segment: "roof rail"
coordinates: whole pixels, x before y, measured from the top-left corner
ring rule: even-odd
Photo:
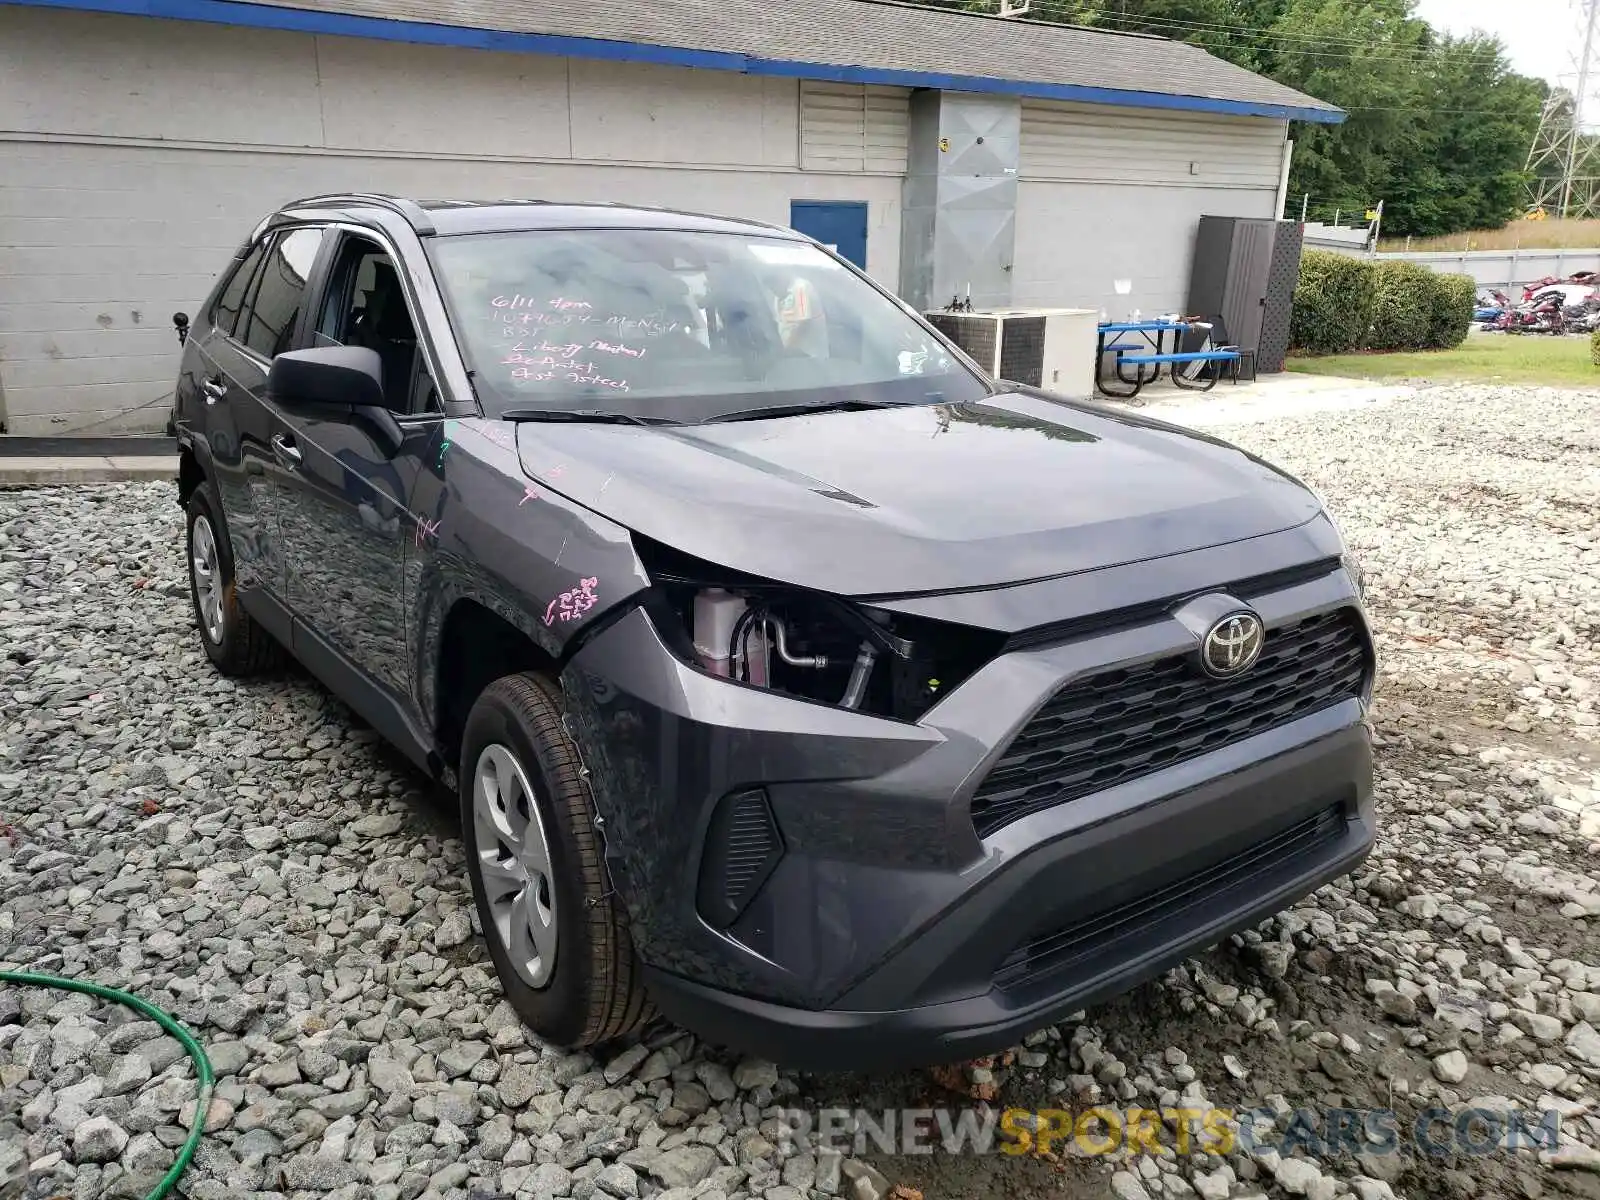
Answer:
[[[297,200],[282,206],[286,209],[302,207],[320,207],[344,204],[362,204],[385,208],[402,216],[419,236],[430,236],[437,233],[436,227],[426,211],[413,201],[386,194],[350,192],[319,195]]]

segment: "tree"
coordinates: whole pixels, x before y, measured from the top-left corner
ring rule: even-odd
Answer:
[[[1516,213],[1524,193],[1526,157],[1548,89],[1543,82],[1514,74],[1499,41],[1481,34],[1458,38],[1441,35],[1413,15],[1415,0],[1034,0],[1029,18],[1165,36],[1192,43],[1220,57],[1347,110],[1343,125],[1296,124],[1291,194],[1310,194],[1320,207],[1358,211],[1383,198],[1386,229],[1397,234],[1438,234],[1502,224]],[[995,12],[996,0],[952,0],[956,6],[975,11]]]
[[[1386,196],[1396,161],[1420,153],[1424,123],[1417,120],[1419,104],[1418,67],[1434,39],[1429,25],[1409,18],[1410,0],[1367,0],[1353,5],[1344,0],[1288,0],[1271,29],[1279,37],[1268,68],[1273,79],[1346,109],[1348,116],[1343,125],[1301,125],[1295,130],[1296,150],[1289,190],[1347,209],[1362,209]],[[1355,55],[1357,45],[1371,46],[1372,51]]]
[[[1394,233],[1424,236],[1500,226],[1517,214],[1526,201],[1524,166],[1546,90],[1544,84],[1510,72],[1499,43],[1480,34],[1459,39],[1443,38],[1423,68],[1422,85],[1431,107],[1426,120],[1417,123],[1419,134],[1416,152],[1393,161],[1386,198],[1386,224]]]

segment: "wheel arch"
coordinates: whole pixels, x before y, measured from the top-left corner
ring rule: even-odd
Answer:
[[[192,495],[207,482],[210,476],[209,465],[202,450],[192,441],[180,442],[179,456],[178,489],[178,502],[181,507],[186,507]]]
[[[496,679],[522,672],[540,673],[559,689],[560,668],[586,643],[638,604],[650,584],[626,531],[610,529],[601,517],[585,528],[558,527],[560,541],[539,526],[517,527],[519,509],[512,507],[509,528],[495,528],[469,514],[457,523],[468,530],[463,543],[419,561],[411,588],[413,678],[416,707],[444,762],[459,767],[460,737],[475,699]],[[613,534],[582,553],[586,571],[563,571],[556,566],[567,543],[597,531]],[[581,587],[592,608],[578,607],[575,622],[556,612],[557,601],[576,596]],[[597,582],[611,598],[595,603]],[[554,554],[542,550],[540,543],[553,543]],[[520,519],[534,521],[531,511]]]
[[[489,685],[506,676],[529,671],[545,676],[557,685],[558,660],[537,640],[530,619],[513,608],[471,593],[455,596],[441,617],[423,675],[426,687],[424,703],[441,757],[453,768],[458,764],[463,730],[474,703]]]

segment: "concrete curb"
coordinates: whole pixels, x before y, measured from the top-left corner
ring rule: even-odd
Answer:
[[[55,486],[135,481],[175,480],[179,471],[177,456],[87,456],[83,457],[54,457],[0,458],[0,488]]]

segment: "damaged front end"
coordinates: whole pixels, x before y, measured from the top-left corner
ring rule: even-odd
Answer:
[[[605,833],[606,859],[659,1008],[684,1024],[713,1028],[741,1051],[808,1061],[899,1064],[986,1052],[1078,1005],[1112,994],[1352,868],[1372,842],[1370,751],[1361,721],[1371,666],[1358,592],[1330,527],[1323,521],[1253,541],[1034,582],[910,595],[842,596],[733,570],[632,533],[630,540],[647,587],[573,653],[562,679]],[[1273,643],[1259,670],[1222,685],[1202,673],[1184,606],[1228,596],[1258,613]]]
[[[908,722],[915,722],[1000,650],[1004,635],[913,615],[892,612],[863,603],[767,580],[711,564],[636,534],[634,547],[653,584],[642,604],[667,646],[684,662],[712,676],[804,700]]]

